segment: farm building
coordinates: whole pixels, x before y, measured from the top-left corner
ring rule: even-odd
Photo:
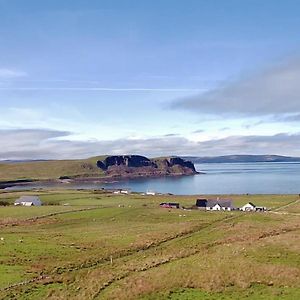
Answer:
[[[16,206],[21,206],[19,205],[26,206],[40,206],[43,204],[38,196],[22,196],[14,202],[15,207]]]
[[[118,190],[114,190],[113,193],[116,194],[131,194],[131,190],[125,189],[116,189]]]
[[[196,204],[196,206],[200,209],[208,210],[219,211],[223,210],[225,211],[229,211],[233,210],[232,201],[230,200],[212,199],[197,199]]]
[[[255,211],[258,212],[262,212],[267,211],[267,208],[266,207],[256,206]]]
[[[165,208],[172,208],[179,209],[180,206],[179,203],[162,203],[161,202],[160,207]]]
[[[155,196],[156,194],[156,192],[148,190],[146,191],[146,195]]]
[[[251,211],[255,211],[257,212],[262,211],[262,212],[267,210],[267,208],[265,207],[256,206],[256,205],[250,202],[244,205],[244,206],[240,208],[240,210],[248,212]]]
[[[255,211],[256,209],[256,204],[255,206],[252,202],[248,202],[248,203],[244,205],[244,206],[240,208],[240,210],[245,211]]]

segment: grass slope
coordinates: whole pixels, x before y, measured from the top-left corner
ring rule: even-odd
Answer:
[[[96,163],[98,159],[103,159],[103,157],[94,157],[89,159],[81,160],[58,160],[48,161],[28,162],[8,164],[4,163],[0,163],[0,181],[18,180],[25,179],[57,179],[62,176],[77,177],[84,177],[99,176],[103,175],[102,170],[97,167]]]
[[[298,213],[298,195],[267,195],[233,196],[234,205],[239,205],[249,201],[277,209],[274,213],[211,212],[172,210],[158,208],[161,201],[179,202],[183,205],[192,205],[197,197],[191,196],[163,196],[117,195],[88,191],[40,191],[41,201],[61,204],[56,206],[45,206],[33,208],[19,207],[0,207],[0,262],[0,299],[142,299],[146,300],[161,299],[298,299],[300,282],[300,217]],[[2,192],[0,198],[12,202],[22,194],[31,194],[31,192]],[[26,284],[12,286],[22,282]]]

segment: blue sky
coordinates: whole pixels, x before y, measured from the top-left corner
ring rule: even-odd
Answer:
[[[300,79],[300,34],[300,1],[258,1],[254,0],[236,1],[167,0],[69,1],[0,0],[0,98],[1,110],[0,129],[3,146],[0,152],[0,159],[55,158],[86,157],[90,155],[136,153],[152,156],[161,155],[218,155],[238,153],[300,155],[298,144],[300,128],[300,104],[298,83]]]

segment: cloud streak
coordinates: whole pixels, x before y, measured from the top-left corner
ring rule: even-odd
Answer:
[[[222,115],[228,117],[245,117],[268,116],[282,116],[293,113],[300,113],[300,57],[269,68],[265,70],[234,82],[229,83],[212,90],[206,92],[200,95],[178,100],[173,102],[172,108],[183,109],[203,114],[207,114]]]
[[[0,68],[0,79],[10,79],[22,77],[26,77],[27,75],[27,73],[26,72],[10,69],[4,68]]]

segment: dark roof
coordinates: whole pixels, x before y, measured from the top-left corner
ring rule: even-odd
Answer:
[[[232,207],[232,201],[228,199],[198,199],[196,205],[200,207],[212,207],[216,205],[217,204],[219,204],[221,207],[230,208]]]
[[[179,203],[168,203],[170,202],[166,203],[168,202],[164,203],[166,202],[159,204],[161,205],[166,205],[175,206],[179,206]]]
[[[218,204],[222,207],[223,207],[227,208],[232,206],[231,200],[216,200],[210,199],[212,200],[208,200],[207,205],[208,207],[212,207]]]

